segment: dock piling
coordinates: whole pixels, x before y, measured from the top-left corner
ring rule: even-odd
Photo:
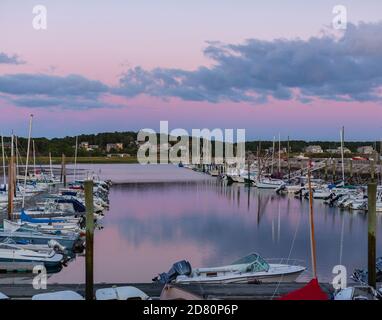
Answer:
[[[85,251],[86,267],[86,300],[93,300],[94,294],[93,290],[94,282],[93,258],[94,258],[93,252],[94,244],[94,225],[93,190],[93,180],[87,180],[84,182],[85,194],[86,218],[86,247]]]
[[[377,185],[375,181],[368,184],[368,214],[367,212],[368,218],[368,284],[376,289],[376,199]]]

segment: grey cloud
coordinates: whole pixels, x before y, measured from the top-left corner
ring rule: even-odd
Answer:
[[[16,55],[9,55],[5,53],[1,52],[0,53],[0,64],[23,64],[24,62],[20,60],[18,56]]]
[[[55,97],[60,96],[81,96],[90,97],[105,93],[109,90],[108,86],[97,80],[91,80],[79,75],[57,76],[42,74],[11,74],[0,76],[0,93],[19,95],[43,95]]]
[[[42,74],[9,74],[0,76],[0,95],[15,105],[20,106],[34,108],[41,107],[50,108],[57,107],[69,109],[113,108],[121,105],[110,104],[102,101],[102,97],[110,91],[109,87],[101,82],[96,80],[90,80],[82,76],[78,75],[59,76]]]
[[[177,69],[156,68],[152,70],[145,70],[139,67],[128,70],[120,80],[120,87],[112,90],[116,93],[130,97],[142,94],[146,94],[158,97],[178,97],[185,100],[217,102],[222,101],[244,101],[265,102],[270,97],[282,100],[296,99],[307,103],[311,98],[318,97],[325,99],[349,101],[381,101],[381,96],[378,90],[382,85],[382,22],[380,23],[361,23],[357,25],[349,24],[342,37],[338,39],[330,35],[315,37],[305,40],[296,39],[292,40],[280,39],[269,41],[251,39],[242,44],[234,44],[210,43],[203,53],[215,62],[211,67],[200,67],[193,71]]]

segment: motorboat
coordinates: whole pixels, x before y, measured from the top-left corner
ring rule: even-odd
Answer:
[[[280,188],[280,186],[285,185],[285,183],[284,181],[280,179],[268,178],[262,178],[256,182],[256,186],[257,188],[268,189],[275,189],[273,190]]]
[[[27,272],[27,271],[31,272],[35,266],[43,265],[48,272],[56,272],[62,269],[64,258],[63,254],[57,253],[53,248],[49,251],[44,250],[40,251],[36,250],[30,250],[22,248],[22,246],[13,244],[5,243],[0,243],[0,256],[1,270],[7,272],[10,270],[13,271],[15,268],[22,271]]]
[[[334,300],[382,300],[382,293],[381,289],[377,290],[370,286],[362,285],[358,285],[360,286],[355,286],[349,287],[342,289],[335,294],[334,296]]]
[[[273,282],[290,282],[295,281],[300,274],[305,271],[306,267],[299,265],[284,264],[278,263],[274,264],[270,264],[257,253],[252,253],[228,265],[218,267],[202,268],[192,269],[188,261],[182,261],[175,263],[168,273],[163,273],[152,280],[164,283],[170,283],[172,282],[181,284],[196,283],[250,283]]]

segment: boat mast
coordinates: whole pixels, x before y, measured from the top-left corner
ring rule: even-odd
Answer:
[[[16,180],[17,182],[17,178],[19,174],[19,165],[18,160],[19,162],[18,158],[19,154],[18,149],[18,140],[17,135],[14,136],[15,142],[15,151],[16,167]]]
[[[33,173],[34,171],[34,176],[36,179],[36,162],[35,147],[35,142],[36,141],[32,140],[33,152],[33,169],[34,167]]]
[[[275,137],[274,135],[273,139],[272,154],[272,158],[271,169],[271,173],[273,176],[274,164],[275,148]]]
[[[74,171],[74,181],[76,181],[76,176],[77,166],[77,162],[78,146],[78,136],[76,136],[75,152],[75,156]]]
[[[15,188],[13,176],[14,178],[14,171],[13,173],[14,167],[14,136],[12,131],[11,142],[11,155],[9,163],[8,176],[8,219],[12,221],[13,209],[13,204]]]
[[[49,152],[50,169],[51,177],[53,180],[53,174],[52,161],[51,152]]]
[[[345,185],[345,177],[344,160],[344,126],[343,126],[340,132],[341,142],[341,155],[342,173],[342,184]]]
[[[311,159],[309,159],[308,168],[308,177],[309,199],[309,212],[310,232],[310,236],[311,256],[311,260],[313,272],[313,278],[317,279],[316,255],[316,246],[314,232],[314,224],[313,203],[313,194],[311,182],[311,168],[312,164]]]
[[[26,184],[27,180],[28,172],[28,165],[29,159],[30,147],[31,135],[33,118],[33,114],[30,115],[29,127],[28,140],[27,151],[25,168],[24,185],[23,195],[22,200],[22,209],[24,209],[25,203]]]
[[[4,141],[4,137],[5,136],[1,135],[2,151],[2,157],[3,173],[3,182],[5,186],[6,184],[6,169],[5,158]]]
[[[279,139],[278,150],[279,148],[278,153],[279,151],[278,158],[278,172],[280,175],[281,171],[281,141],[280,132],[279,134]]]

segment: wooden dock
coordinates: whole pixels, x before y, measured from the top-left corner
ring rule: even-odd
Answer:
[[[306,283],[268,283],[266,284],[203,284],[177,285],[178,287],[183,288],[206,299],[218,299],[257,300],[267,300],[276,299],[280,296],[300,288]],[[0,291],[13,299],[29,299],[35,294],[66,290],[72,290],[77,292],[84,296],[85,294],[85,284],[52,284],[48,285],[46,290],[36,290],[29,284],[0,284]],[[140,289],[151,297],[159,297],[162,289],[164,285],[153,283],[137,283],[123,284],[101,283],[99,284],[94,284],[94,290],[116,286],[134,286]],[[333,290],[332,286],[326,283],[321,283],[321,288],[330,295]]]

